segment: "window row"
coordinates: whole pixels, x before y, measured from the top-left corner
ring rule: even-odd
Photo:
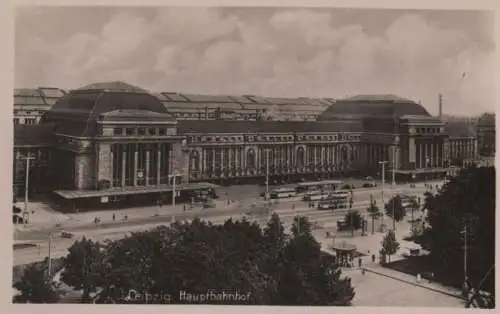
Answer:
[[[127,127],[125,128],[113,128],[113,135],[116,136],[169,136],[176,135],[176,128],[160,127],[151,127],[147,128],[143,127]]]
[[[441,132],[441,128],[437,127],[429,127],[427,128],[416,128],[416,133],[439,133]]]
[[[200,136],[191,136],[188,138],[189,142],[242,142],[244,139],[249,142],[260,141],[278,141],[280,142],[291,141],[295,140],[293,135],[276,136],[268,136],[248,135],[244,137],[242,136],[208,136],[204,137]],[[327,136],[321,135],[300,135],[296,137],[299,140],[319,140],[326,141],[349,140],[353,141],[356,140],[360,140],[360,135],[331,135]]]

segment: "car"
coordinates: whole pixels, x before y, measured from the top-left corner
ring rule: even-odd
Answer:
[[[63,238],[67,238],[70,239],[74,237],[73,233],[69,232],[63,230],[61,233],[61,237]]]

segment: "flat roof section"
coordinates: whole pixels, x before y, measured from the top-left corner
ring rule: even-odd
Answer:
[[[428,169],[419,169],[411,170],[397,169],[396,168],[395,173],[404,174],[409,174],[413,173],[417,174],[426,173],[441,173],[446,172],[450,169],[446,168],[430,168]],[[387,170],[391,172],[393,171],[391,170]]]
[[[53,192],[65,199],[78,199],[98,197],[113,196],[145,194],[161,192],[171,192],[173,189],[171,185],[167,185],[151,186],[140,186],[108,189],[104,190],[57,190]],[[176,185],[176,191],[185,191],[214,188],[215,189],[220,187],[217,185],[205,182],[200,182],[198,183],[191,183]]]

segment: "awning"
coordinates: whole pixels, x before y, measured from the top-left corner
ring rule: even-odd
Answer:
[[[171,192],[173,189],[172,185],[168,185],[151,186],[139,186],[118,188],[114,188],[103,190],[57,190],[53,192],[66,199],[76,199],[100,197],[131,195],[146,194],[164,192]],[[178,191],[191,191],[213,189],[218,188],[219,186],[211,183],[203,182],[198,183],[192,183],[176,185],[175,190]]]

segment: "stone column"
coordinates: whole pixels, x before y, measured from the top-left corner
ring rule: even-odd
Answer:
[[[111,148],[111,144],[106,143],[102,143],[98,145],[99,152],[96,157],[97,173],[97,182],[104,180],[111,182],[113,175],[112,168],[113,166],[111,156],[112,153]]]
[[[138,182],[137,183],[138,166],[138,154],[137,147],[134,153],[134,160],[133,177],[133,185],[136,186]]]
[[[122,156],[122,161],[121,178],[121,185],[123,188],[126,184],[126,158],[127,152],[126,150],[122,150],[121,152]],[[129,146],[125,145],[124,145],[125,148]]]
[[[157,152],[157,172],[156,185],[159,186],[161,182],[161,164],[162,166],[161,159],[162,155],[161,153],[161,149],[158,149]]]
[[[215,164],[216,154],[216,148],[212,148],[211,150],[212,158],[212,171],[215,171],[215,166],[216,162]]]
[[[145,184],[146,186],[149,185],[150,173],[149,174],[150,168],[150,149],[146,150],[145,159]]]
[[[114,156],[114,152],[111,151],[110,154],[110,186],[111,188],[114,187]]]
[[[434,167],[434,141],[432,141],[429,146],[430,146],[430,164],[431,168]]]

